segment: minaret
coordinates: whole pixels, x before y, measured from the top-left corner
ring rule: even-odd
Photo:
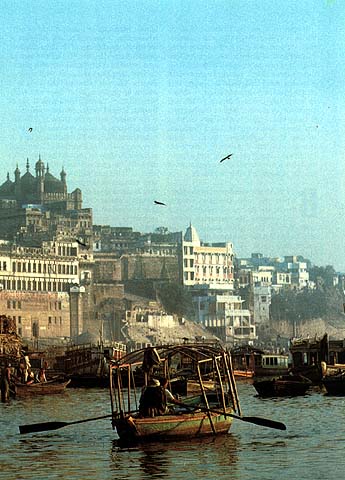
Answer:
[[[17,164],[15,171],[14,170],[15,183],[14,187],[16,200],[20,202],[21,198],[21,173]]]
[[[67,192],[66,176],[66,172],[64,171],[64,167],[62,167],[62,171],[60,173],[60,177],[62,184],[63,182],[64,190],[65,195]]]
[[[42,161],[39,153],[39,159],[36,163],[35,168],[36,172],[37,184],[37,192],[38,198],[40,203],[43,203],[44,189],[44,171],[45,169],[43,161]]]

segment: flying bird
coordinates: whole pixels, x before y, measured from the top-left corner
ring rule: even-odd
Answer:
[[[232,153],[228,155],[220,160],[220,164],[221,163],[226,160],[229,159],[230,159],[230,158],[233,154]]]
[[[161,205],[166,206],[166,204],[162,202],[158,201],[155,200],[154,203],[158,205]]]
[[[77,243],[84,247],[88,248],[88,245],[87,245],[81,241],[77,238],[75,239]]]
[[[28,132],[30,132],[31,133],[33,129],[31,126],[29,129],[28,127]]]

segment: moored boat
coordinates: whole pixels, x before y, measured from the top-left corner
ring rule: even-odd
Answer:
[[[322,378],[322,383],[328,395],[335,395],[344,396],[345,394],[345,372],[341,372],[333,375],[327,375]]]
[[[257,380],[252,383],[254,387],[260,396],[265,397],[288,396],[294,396],[305,395],[307,391],[312,384],[310,380],[300,375],[283,375],[281,377],[263,380]]]
[[[70,382],[70,380],[64,381],[53,380],[45,382],[28,384],[15,383],[14,387],[14,393],[15,397],[23,397],[41,395],[45,395],[58,394],[63,393]]]
[[[237,377],[243,377],[247,378],[256,377],[267,377],[287,374],[289,369],[289,355],[284,353],[277,353],[269,352],[247,345],[243,346],[237,347],[231,350],[231,354],[233,362],[234,374]]]

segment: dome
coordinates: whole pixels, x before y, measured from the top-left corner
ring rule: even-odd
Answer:
[[[64,187],[61,181],[48,172],[48,173],[45,174],[44,181],[45,188],[44,189],[46,193],[63,193],[64,191]]]

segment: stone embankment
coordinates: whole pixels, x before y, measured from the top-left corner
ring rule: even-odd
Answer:
[[[296,322],[295,326],[286,321],[275,322],[271,327],[273,332],[287,338],[298,337],[302,338],[313,337],[322,337],[326,332],[331,339],[345,339],[345,316],[343,322],[339,322],[339,318],[328,317],[326,318],[320,318],[297,322]]]
[[[127,334],[131,341],[140,344],[145,344],[160,345],[176,343],[183,343],[184,340],[192,343],[196,341],[205,340],[217,340],[217,338],[200,325],[190,321],[185,320],[184,324],[175,326],[171,328],[166,328],[162,327],[158,329],[148,327],[148,326],[143,323],[137,323],[129,325],[128,328]]]

